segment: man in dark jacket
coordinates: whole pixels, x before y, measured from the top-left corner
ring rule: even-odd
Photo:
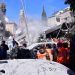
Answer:
[[[5,41],[2,41],[1,46],[2,51],[3,49],[2,54],[2,58],[5,59],[7,58],[7,51],[9,48],[7,47],[9,46],[5,44]]]

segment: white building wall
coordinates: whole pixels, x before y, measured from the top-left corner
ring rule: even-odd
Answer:
[[[72,11],[66,11],[68,12],[63,12],[63,13],[59,15],[60,19],[61,24],[62,23],[67,22],[68,23],[72,21],[72,18],[70,12]]]
[[[10,33],[15,34],[17,27],[17,25],[16,24],[12,22],[13,23],[6,23],[6,30],[12,32]]]
[[[57,25],[59,25],[61,23],[56,21],[56,16],[54,16],[49,18],[48,19],[48,26]]]
[[[73,21],[75,19],[73,18],[75,17],[71,16],[71,10],[70,12],[69,8],[67,8],[63,10],[58,12],[54,15],[52,17],[48,18],[48,24],[49,26],[54,25],[59,25],[64,23],[64,22],[68,23]],[[60,20],[58,23],[56,19],[57,18],[61,19]]]

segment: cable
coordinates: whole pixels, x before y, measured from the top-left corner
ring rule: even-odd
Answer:
[[[22,8],[24,12],[24,19],[26,26],[27,32],[26,33],[28,37],[27,36],[29,44],[30,46],[30,41],[28,29],[26,18],[25,12],[26,10],[25,11],[25,6],[23,5],[25,5],[23,0],[20,0],[22,5]]]
[[[60,31],[61,31],[62,25],[61,26],[57,35],[56,38],[58,38]]]

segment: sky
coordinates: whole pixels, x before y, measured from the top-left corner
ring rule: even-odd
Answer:
[[[27,18],[35,18],[33,19],[39,18],[40,20],[42,11],[43,8],[43,4],[45,9],[45,10],[48,17],[49,17],[55,12],[63,9],[67,7],[68,6],[64,4],[64,0],[22,0],[24,1],[24,5]],[[21,5],[21,0],[4,0],[4,1],[6,4],[7,11],[6,14],[7,16],[11,21],[18,22],[20,16],[19,15],[22,4]],[[3,1],[1,0],[0,0],[1,3]]]

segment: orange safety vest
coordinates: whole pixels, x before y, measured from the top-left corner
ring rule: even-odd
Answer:
[[[51,57],[50,56],[52,53],[51,49],[46,49],[46,52],[42,54],[39,52],[37,54],[38,59],[46,59],[47,53],[48,53],[50,59]]]
[[[63,48],[59,48],[58,51],[57,62],[59,63],[66,64],[67,62],[67,53],[66,49],[62,47]]]
[[[69,64],[70,54],[70,49],[69,48],[65,48],[67,52],[67,64]]]
[[[39,51],[37,54],[37,58],[40,59],[46,59],[45,55],[47,54],[45,53],[41,54]]]

